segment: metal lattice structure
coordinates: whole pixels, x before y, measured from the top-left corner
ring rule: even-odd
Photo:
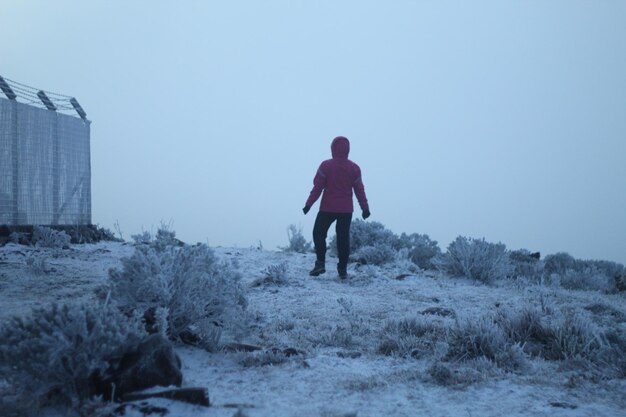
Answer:
[[[91,224],[90,122],[75,98],[40,90],[0,77],[0,90],[7,98],[0,96],[0,224],[17,226],[28,225],[84,225]]]

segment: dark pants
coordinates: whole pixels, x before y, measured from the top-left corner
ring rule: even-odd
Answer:
[[[347,266],[350,250],[350,229],[352,213],[333,213],[320,211],[317,216],[313,230],[313,239],[318,262],[324,262],[327,247],[326,244],[327,233],[332,223],[336,221],[336,235],[339,264],[343,266]]]

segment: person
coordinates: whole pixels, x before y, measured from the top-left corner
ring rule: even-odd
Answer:
[[[313,238],[316,255],[315,267],[308,274],[315,276],[325,273],[326,237],[331,223],[336,222],[336,238],[338,254],[337,272],[341,279],[347,278],[347,267],[350,250],[350,228],[353,211],[353,189],[362,210],[362,219],[367,219],[370,215],[369,206],[361,176],[360,166],[348,159],[351,144],[346,137],[338,136],[332,141],[331,148],[332,158],[322,162],[314,177],[312,189],[303,209],[305,216],[323,192],[319,211],[316,218],[313,230]]]

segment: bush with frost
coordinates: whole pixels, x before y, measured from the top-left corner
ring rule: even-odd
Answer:
[[[390,355],[409,356],[417,358],[434,354],[446,338],[447,328],[441,323],[419,317],[418,318],[395,320],[388,321],[380,333],[377,352],[384,355]]]
[[[449,349],[447,355],[450,360],[465,361],[483,357],[494,363],[499,367],[509,371],[519,370],[526,366],[526,356],[520,344],[509,339],[505,331],[489,316],[485,316],[478,319],[473,318],[459,321],[451,329],[448,338]]]
[[[431,240],[428,235],[414,233],[409,235],[402,233],[398,240],[398,246],[401,248],[406,248],[409,252],[409,257],[413,263],[423,269],[436,269],[433,260],[440,255],[441,251],[436,241]]]
[[[350,232],[350,242],[352,250],[355,251],[361,248],[361,247],[387,245],[395,249],[397,248],[397,236],[391,231],[385,228],[385,227],[382,223],[374,221],[367,222],[359,219],[352,222]]]
[[[252,286],[259,286],[267,284],[280,285],[284,285],[288,283],[288,263],[283,261],[282,263],[269,265],[268,267],[263,270],[263,276],[255,280],[252,284]]]
[[[487,242],[483,239],[476,239],[460,236],[448,246],[446,253],[436,259],[436,263],[438,268],[454,276],[462,276],[488,283],[494,282],[495,280],[504,278],[512,274],[514,268],[511,262],[505,245],[501,243],[496,244]]]
[[[288,242],[289,242],[288,246],[281,248],[285,251],[289,252],[306,253],[311,252],[312,248],[311,243],[306,240],[302,233],[302,227],[299,228],[292,224],[287,227]]]
[[[369,265],[381,265],[395,261],[397,252],[388,244],[380,244],[382,245],[363,246],[354,252],[353,257],[361,263]]]
[[[94,377],[107,377],[113,360],[145,337],[145,332],[139,320],[128,318],[113,306],[93,303],[81,303],[35,309],[27,317],[11,317],[0,326],[0,375],[9,382],[16,392],[15,400],[23,411],[51,403],[62,404],[75,408],[95,394]]]
[[[57,249],[68,248],[71,242],[71,237],[65,231],[58,231],[48,227],[40,226],[34,226],[33,232],[32,243],[40,247]]]
[[[544,262],[532,255],[530,251],[524,249],[509,251],[509,258],[514,268],[512,274],[515,278],[525,278],[534,283],[541,282],[541,278],[544,270]]]
[[[433,261],[441,252],[436,241],[431,240],[428,235],[415,233],[408,235],[403,233],[399,237],[379,222],[372,221],[368,222],[358,219],[351,223],[350,236],[350,245],[353,258],[364,263],[379,265],[392,262],[396,259],[396,253],[402,250],[406,250],[411,261],[422,269],[435,269]],[[332,254],[337,255],[336,240],[335,235],[328,246]]]
[[[370,247],[385,247],[394,250],[399,249],[398,238],[393,232],[385,228],[385,226],[379,222],[371,221],[368,222],[358,219],[351,222],[350,235],[350,247],[353,254],[358,253],[361,248]],[[337,256],[336,237],[334,235],[329,245],[330,252]]]
[[[247,301],[240,283],[240,275],[232,263],[220,261],[211,248],[204,244],[192,246],[182,246],[172,232],[160,230],[153,241],[148,244],[138,245],[131,257],[122,259],[122,267],[119,271],[114,269],[109,272],[112,285],[112,295],[124,308],[137,309],[144,314],[160,308],[167,310],[167,329],[169,337],[174,340],[197,343],[211,350],[217,349],[216,345],[223,331],[234,337],[243,334]]]
[[[624,265],[617,263],[608,261],[596,260],[585,260],[577,259],[566,253],[558,253],[553,255],[549,255],[545,258],[544,279],[547,281],[558,283],[565,288],[577,290],[594,290],[606,292],[612,292],[619,290],[621,281],[625,272]]]

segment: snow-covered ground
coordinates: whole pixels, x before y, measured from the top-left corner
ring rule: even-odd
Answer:
[[[212,407],[205,408],[167,400],[149,400],[170,410],[167,416],[232,416],[236,413],[251,416],[607,416],[624,416],[626,408],[626,380],[589,378],[583,371],[565,366],[557,361],[529,359],[527,368],[514,373],[504,371],[486,362],[453,368],[458,372],[466,372],[466,382],[448,386],[438,385],[428,377],[428,370],[438,360],[436,355],[425,357],[386,356],[377,352],[380,332],[390,320],[424,317],[423,311],[432,307],[453,310],[456,318],[427,315],[429,320],[449,321],[477,319],[498,309],[514,309],[529,304],[585,314],[600,325],[623,330],[626,325],[625,294],[607,294],[509,282],[491,286],[430,271],[411,273],[403,262],[384,267],[350,266],[350,280],[340,281],[334,269],[335,260],[331,257],[327,263],[328,272],[317,278],[308,277],[308,271],[314,263],[314,255],[261,250],[254,248],[214,248],[220,258],[236,260],[241,273],[249,304],[250,328],[247,338],[241,342],[262,347],[264,351],[211,353],[188,346],[176,347],[183,363],[184,386],[208,387]],[[74,245],[70,249],[56,250],[8,244],[0,248],[0,321],[15,314],[26,314],[35,306],[78,300],[95,300],[98,292],[108,281],[108,269],[121,267],[120,258],[132,255],[134,246],[127,243],[102,242],[90,245]],[[263,276],[267,267],[287,262],[287,283],[254,285]],[[289,357],[273,354],[271,348],[293,348],[300,353]],[[607,307],[601,311],[585,308],[597,304]]]

